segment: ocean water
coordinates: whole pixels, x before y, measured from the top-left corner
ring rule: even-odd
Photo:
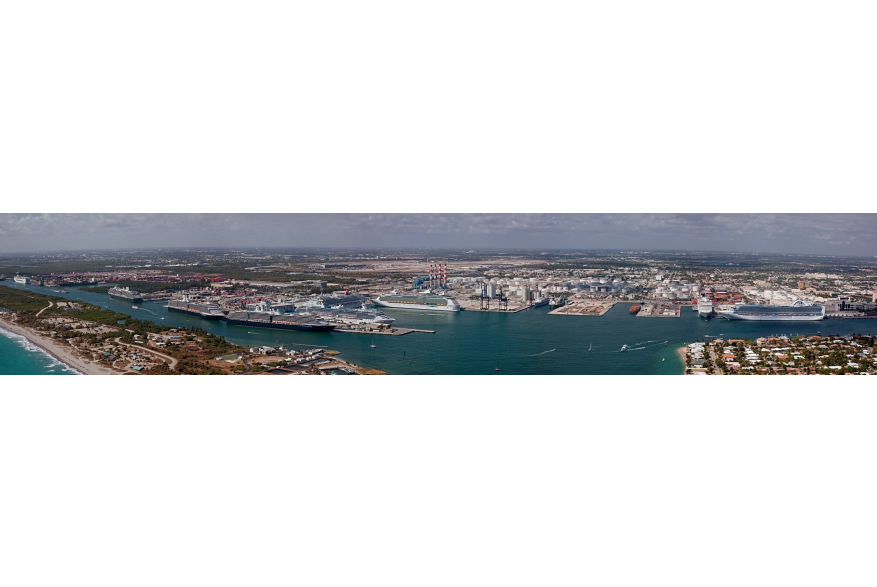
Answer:
[[[877,320],[827,320],[812,322],[760,322],[730,321],[719,318],[704,320],[688,307],[684,307],[680,318],[639,318],[629,313],[630,303],[619,303],[602,317],[580,316],[551,316],[547,306],[512,314],[469,312],[414,311],[383,308],[386,314],[396,319],[394,326],[437,331],[435,334],[419,333],[397,336],[344,333],[307,333],[236,326],[168,312],[164,302],[146,302],[133,309],[133,304],[111,299],[108,295],[84,292],[68,287],[70,294],[59,294],[50,287],[26,286],[4,282],[5,286],[84,301],[158,323],[177,326],[198,327],[224,337],[233,343],[249,346],[290,344],[319,345],[340,351],[340,357],[355,364],[380,369],[392,374],[622,374],[667,375],[684,373],[684,363],[675,349],[694,340],[715,337],[753,338],[784,334],[877,334]],[[624,343],[631,347],[630,352],[619,351]]]
[[[0,375],[69,375],[78,374],[75,370],[68,367],[43,351],[21,336],[0,328]]]

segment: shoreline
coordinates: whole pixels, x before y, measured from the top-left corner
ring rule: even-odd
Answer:
[[[688,350],[686,346],[681,347],[677,348],[677,352],[681,358],[683,370],[682,375],[687,375],[687,362],[686,364],[687,354]]]
[[[43,352],[80,375],[96,375],[119,374],[119,373],[103,366],[93,364],[74,355],[71,350],[50,338],[42,336],[25,327],[14,324],[4,318],[0,317],[0,328],[10,333],[23,337]]]

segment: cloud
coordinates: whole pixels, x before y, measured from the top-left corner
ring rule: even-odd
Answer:
[[[76,249],[182,247],[189,246],[236,247],[418,247],[665,249],[723,250],[873,256],[877,248],[877,214],[557,214],[397,214],[377,213],[373,214],[0,214],[0,252]]]

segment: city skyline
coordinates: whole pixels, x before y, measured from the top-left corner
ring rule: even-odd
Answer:
[[[359,214],[285,213],[263,214],[5,214],[0,214],[0,254],[72,250],[180,248],[198,247],[209,248],[389,248],[603,250],[680,250],[775,254],[832,255],[872,258],[877,250],[876,214],[525,214]]]

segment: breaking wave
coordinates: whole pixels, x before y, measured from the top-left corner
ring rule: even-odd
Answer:
[[[55,358],[55,357],[23,336],[0,328],[0,334],[16,342],[20,346],[30,352],[41,354],[51,362],[46,367],[56,368],[60,367],[62,371],[82,375],[81,372]]]

